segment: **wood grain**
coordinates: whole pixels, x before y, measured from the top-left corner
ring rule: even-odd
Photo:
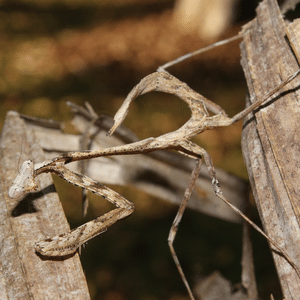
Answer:
[[[34,251],[34,243],[38,240],[61,233],[70,229],[64,214],[61,204],[57,195],[50,174],[44,174],[39,179],[40,192],[33,194],[28,194],[22,199],[12,199],[8,197],[7,192],[14,178],[18,172],[21,162],[26,159],[32,159],[36,163],[45,159],[41,148],[32,131],[27,128],[25,123],[16,112],[8,112],[0,139],[0,178],[1,182],[0,189],[0,239],[1,243],[0,252],[1,269],[0,274],[0,299],[7,299],[11,300],[22,299],[90,299],[87,285],[78,254],[66,259],[60,258],[56,260],[43,258]]]
[[[281,94],[262,109],[258,110],[254,117],[248,116],[245,120],[242,141],[243,154],[245,159],[252,188],[259,212],[266,232],[274,240],[287,251],[295,263],[299,265],[300,251],[300,230],[299,226],[300,208],[299,204],[300,186],[300,174],[299,170],[300,162],[299,154],[300,146],[300,135],[298,127],[300,121],[299,90],[300,78],[297,77],[283,89]],[[257,18],[244,27],[244,37],[241,45],[242,63],[247,81],[250,97],[250,103],[254,102],[285,79],[299,68],[296,57],[286,37],[287,30],[300,31],[299,22],[294,22],[287,27],[275,0],[265,0],[257,7]],[[300,292],[300,281],[295,272],[287,262],[273,251],[273,255],[285,299],[297,299]],[[300,43],[296,39],[292,43]]]

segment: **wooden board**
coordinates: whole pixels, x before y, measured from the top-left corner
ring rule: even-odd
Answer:
[[[255,117],[249,116],[245,119],[242,141],[242,148],[247,167],[252,188],[264,228],[270,237],[286,250],[299,267],[300,255],[300,230],[299,226],[300,214],[300,155],[300,132],[298,128],[300,123],[299,87],[300,81],[299,76],[283,89],[281,93],[256,113]],[[262,97],[299,68],[299,64],[286,36],[288,30],[293,28],[293,32],[300,31],[299,22],[295,22],[288,27],[283,19],[276,1],[272,0],[265,0],[257,7],[257,18],[244,27],[245,36],[241,45],[242,63],[247,81],[251,104]],[[287,262],[273,251],[273,255],[285,299],[297,299],[300,294],[300,281],[295,272]],[[292,43],[300,43],[296,39]]]
[[[8,197],[8,189],[18,172],[21,162],[27,159],[31,159],[35,162],[44,160],[43,152],[36,139],[32,130],[28,130],[23,120],[14,112],[8,112],[1,135],[0,146],[0,178],[1,182],[0,189],[0,260],[1,264],[0,275],[0,300],[49,299],[90,299],[87,285],[78,254],[66,258],[48,259],[39,256],[34,250],[34,244],[37,240],[62,233],[70,229],[53,184],[51,175],[45,174],[38,178],[40,189],[38,193],[26,195],[23,199],[12,199]]]

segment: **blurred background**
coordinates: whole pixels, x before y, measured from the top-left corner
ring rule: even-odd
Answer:
[[[33,116],[69,122],[72,115],[65,103],[67,99],[81,105],[87,100],[98,113],[106,113],[113,116],[130,90],[145,76],[154,71],[161,65],[180,56],[203,47],[214,41],[230,37],[238,33],[243,25],[255,16],[255,8],[258,1],[218,0],[213,1],[138,0],[30,0],[10,1],[0,0],[0,129],[3,124],[6,112],[12,110]],[[136,210],[130,218],[116,224],[100,237],[90,241],[80,255],[88,282],[92,299],[123,300],[188,299],[186,291],[169,252],[167,241],[169,230],[178,208],[130,188],[111,187],[135,203]],[[200,279],[218,270],[233,283],[240,283],[241,235],[242,226],[228,223],[187,210],[182,222],[174,245],[188,279],[192,286]],[[230,117],[242,110],[247,89],[240,63],[239,41],[226,45],[172,67],[168,71],[208,98],[222,106]],[[132,105],[124,124],[131,129],[141,138],[160,135],[176,129],[189,119],[190,113],[184,102],[172,96],[159,93],[152,93],[137,99]],[[206,132],[192,140],[210,152],[216,166],[245,179],[247,175],[240,148],[240,141],[242,121],[228,128]],[[253,232],[255,263],[260,295],[264,299],[268,299],[271,292],[278,300],[281,296],[279,285],[267,243],[257,234]],[[81,216],[81,190],[55,178],[67,216],[72,228],[100,215],[110,206],[102,199],[91,197],[91,203],[87,218],[83,220]],[[259,223],[256,213],[252,218]]]

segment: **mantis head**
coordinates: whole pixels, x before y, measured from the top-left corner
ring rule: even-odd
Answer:
[[[37,188],[37,186],[35,182],[34,175],[34,168],[33,161],[31,160],[28,160],[24,161],[18,174],[9,190],[8,194],[10,198],[17,198],[21,196],[27,192],[38,189]]]

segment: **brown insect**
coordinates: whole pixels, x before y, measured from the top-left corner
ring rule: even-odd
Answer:
[[[175,150],[196,160],[196,165],[191,175],[184,197],[169,233],[168,242],[173,258],[186,287],[191,299],[194,298],[174,249],[173,244],[181,219],[200,171],[202,159],[206,164],[215,194],[266,238],[287,260],[300,276],[300,272],[287,253],[282,249],[255,224],[237,208],[228,201],[223,194],[218,181],[212,159],[207,151],[189,140],[206,130],[228,126],[243,118],[249,113],[258,108],[278,92],[299,74],[299,70],[290,76],[261,99],[231,118],[228,117],[222,108],[191,89],[188,85],[166,72],[164,67],[170,66],[172,62],[160,68],[158,72],[153,73],[145,77],[131,91],[114,117],[115,122],[108,134],[111,135],[124,120],[128,112],[131,102],[140,95],[153,91],[163,92],[175,95],[187,103],[191,111],[191,117],[182,127],[174,131],[155,138],[151,138],[125,145],[93,151],[72,152],[60,155],[53,159],[34,165],[29,161],[25,161],[19,173],[9,191],[9,196],[15,198],[30,190],[35,188],[34,180],[39,174],[50,172],[55,174],[73,184],[89,190],[101,196],[117,206],[117,208],[67,233],[36,243],[36,250],[45,256],[60,256],[67,255],[76,251],[78,247],[97,235],[106,231],[109,226],[131,214],[134,210],[134,204],[117,193],[84,175],[73,172],[64,166],[71,162],[105,156],[137,154],[141,154],[159,150]],[[230,39],[226,42],[239,38],[239,36]],[[210,116],[208,111],[215,115]]]

